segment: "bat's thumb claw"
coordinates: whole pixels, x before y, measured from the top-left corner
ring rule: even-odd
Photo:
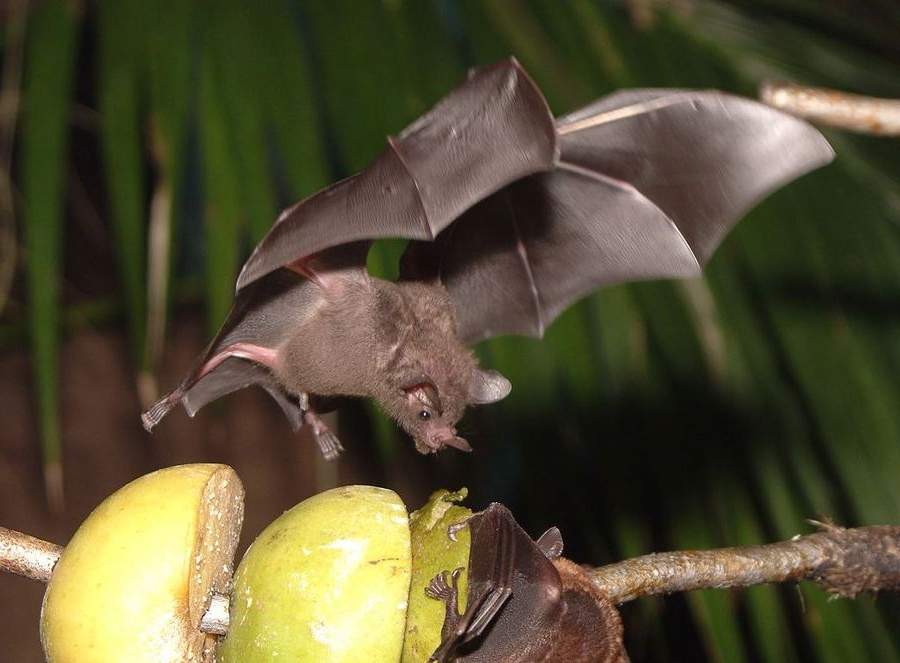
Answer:
[[[467,520],[449,525],[447,529],[447,534],[449,539],[454,542],[458,541],[457,533],[463,529],[468,526],[468,518]]]

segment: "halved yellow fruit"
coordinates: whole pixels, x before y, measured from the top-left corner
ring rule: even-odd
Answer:
[[[218,464],[195,464],[167,468],[136,479],[105,500],[84,521],[61,555],[46,591],[41,616],[41,640],[49,663],[160,663],[214,660],[215,637],[202,633],[198,627],[212,592],[227,592],[243,514],[243,488],[233,468]]]

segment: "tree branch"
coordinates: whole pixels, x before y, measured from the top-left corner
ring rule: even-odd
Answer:
[[[641,597],[713,588],[749,587],[756,584],[808,580],[818,583],[827,591],[838,596],[853,597],[863,591],[900,590],[900,526],[879,526],[848,529],[828,524],[815,523],[822,528],[817,533],[774,544],[699,551],[683,551],[651,554],[596,568],[581,567],[598,589],[615,605]],[[63,549],[59,546],[0,526],[0,569],[47,583]],[[214,594],[201,623],[200,631],[220,634],[228,630],[227,596]]]
[[[61,546],[12,530],[0,527],[0,570],[37,580],[45,583],[49,582],[53,569],[63,550]]]
[[[764,103],[797,116],[834,127],[857,132],[885,136],[900,136],[900,100],[878,98],[863,96],[822,88],[806,87],[787,83],[773,82],[764,82],[760,89],[760,98]]]
[[[652,554],[589,570],[592,581],[617,605],[640,597],[711,588],[745,587],[763,583],[808,580],[816,582],[827,591],[839,596],[852,597],[863,591],[900,590],[900,526],[883,526],[851,529],[819,524],[823,531],[774,544],[702,551],[685,551]]]

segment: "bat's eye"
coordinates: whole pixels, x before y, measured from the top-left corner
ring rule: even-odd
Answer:
[[[426,410],[421,410],[418,414],[418,416],[422,421],[430,419],[431,415],[432,414],[428,411]]]

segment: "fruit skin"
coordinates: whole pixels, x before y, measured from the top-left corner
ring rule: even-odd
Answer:
[[[191,582],[198,574],[196,554],[205,519],[204,505],[208,483],[225,474],[240,487],[232,468],[214,463],[171,467],[138,478],[109,497],[87,517],[64,550],[45,593],[41,616],[41,640],[49,663],[157,663],[201,661],[204,636],[197,631],[191,619]]]
[[[284,660],[294,663],[393,663],[399,661],[406,618],[411,565],[408,516],[403,502],[393,491],[367,486],[352,486],[333,489],[307,499],[280,516],[263,531],[247,551],[235,575],[229,632],[218,651],[218,663],[267,663]]]
[[[459,611],[465,610],[467,585],[467,573],[470,545],[470,534],[468,528],[462,528],[455,534],[458,541],[454,542],[447,537],[447,529],[449,525],[464,521],[473,514],[471,510],[456,504],[466,498],[467,490],[463,488],[455,492],[440,490],[433,493],[426,504],[410,516],[413,572],[410,586],[409,607],[402,659],[402,663],[420,663],[427,660],[440,643],[445,613],[444,603],[426,596],[424,590],[431,580],[442,571],[452,571],[457,568],[463,569],[459,579]]]

